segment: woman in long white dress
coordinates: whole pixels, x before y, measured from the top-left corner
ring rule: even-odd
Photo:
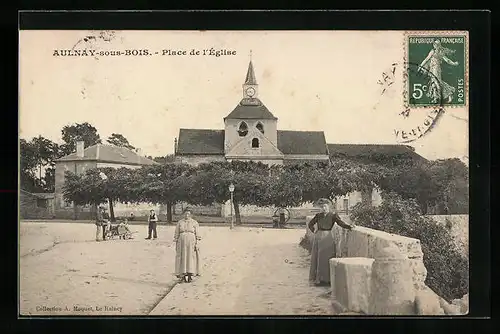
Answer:
[[[452,99],[455,92],[455,88],[442,80],[442,63],[443,61],[450,65],[455,66],[459,65],[457,61],[453,61],[448,58],[448,55],[453,54],[455,51],[442,46],[440,40],[436,39],[433,43],[433,48],[422,62],[418,70],[425,73],[424,68],[429,74],[428,89],[426,95],[430,98],[433,103],[440,103],[441,98],[449,103]]]
[[[175,231],[174,240],[176,244],[175,273],[178,278],[188,283],[192,281],[192,277],[201,275],[200,274],[199,243],[201,239],[199,232],[199,223],[191,217],[191,211],[186,209],[184,218],[178,221]]]

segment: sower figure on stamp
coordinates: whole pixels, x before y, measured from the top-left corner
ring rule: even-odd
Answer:
[[[336,222],[338,224],[342,227],[350,230],[354,228],[354,225],[343,222],[338,214],[331,212],[330,208],[332,204],[328,199],[321,199],[315,204],[321,207],[322,212],[315,215],[313,219],[308,223],[308,227],[314,234],[311,253],[311,261],[309,279],[311,282],[317,285],[325,284],[330,282],[330,269],[329,260],[333,257],[335,257],[335,245],[331,231]],[[314,229],[314,225],[318,226],[315,233]]]
[[[150,240],[153,234],[153,239],[157,239],[157,228],[156,230],[158,220],[155,212],[152,208],[148,217],[148,237],[145,239]]]
[[[439,39],[436,39],[433,44],[433,49],[429,52],[427,56],[420,65],[419,72],[425,72],[421,69],[427,70],[430,74],[429,79],[427,95],[433,103],[438,103],[441,97],[448,102],[451,102],[456,88],[446,83],[442,78],[442,63],[443,61],[452,66],[457,66],[459,62],[451,60],[447,57],[456,51],[447,48],[442,45]]]
[[[199,223],[191,217],[191,212],[189,209],[185,211],[185,217],[177,223],[174,238],[176,245],[175,273],[178,278],[188,283],[192,281],[192,276],[195,275],[199,276],[200,274],[199,242],[201,239],[199,232]]]

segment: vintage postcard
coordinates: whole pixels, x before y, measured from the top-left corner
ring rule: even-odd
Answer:
[[[443,315],[468,314],[469,278],[468,265],[469,187],[468,174],[469,32],[463,31],[129,31],[21,30],[19,50],[19,143],[20,147],[19,222],[19,316],[276,315]]]

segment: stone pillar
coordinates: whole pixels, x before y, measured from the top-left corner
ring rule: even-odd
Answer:
[[[410,266],[408,258],[405,257],[393,243],[382,249],[375,254],[375,259],[372,266],[371,291],[369,313],[371,315],[415,315],[415,290],[413,282],[413,272]]]
[[[371,269],[374,259],[358,257],[356,258],[334,258],[330,259],[330,277],[332,293],[331,295],[332,301],[332,305],[337,313],[341,313],[347,311],[361,313],[369,313],[369,304],[371,284]]]

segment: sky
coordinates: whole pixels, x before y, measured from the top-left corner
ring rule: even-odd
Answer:
[[[20,110],[19,123],[20,137],[27,139],[40,135],[61,143],[61,128],[66,125],[87,122],[95,126],[103,141],[113,133],[121,133],[145,155],[162,156],[173,152],[174,138],[178,136],[179,128],[224,129],[223,117],[229,114],[242,98],[242,88],[251,55],[259,88],[258,97],[278,119],[278,130],[324,131],[328,143],[379,144],[396,144],[395,130],[420,124],[425,117],[426,110],[413,110],[407,120],[397,114],[403,109],[403,78],[398,70],[392,86],[382,94],[378,82],[394,63],[403,63],[405,51],[404,34],[400,31],[230,31],[119,31],[109,32],[83,31],[20,31]],[[418,153],[429,159],[468,157],[468,107],[448,109],[433,129],[426,135],[410,143]],[[92,57],[54,56],[54,50],[68,50],[74,48],[78,50],[113,51],[148,50],[153,56],[102,56]],[[230,55],[216,57],[201,54],[208,49],[236,51]],[[188,55],[162,55],[163,50],[186,51]],[[200,55],[188,56],[192,49],[200,51]],[[86,43],[85,36],[95,36]]]

